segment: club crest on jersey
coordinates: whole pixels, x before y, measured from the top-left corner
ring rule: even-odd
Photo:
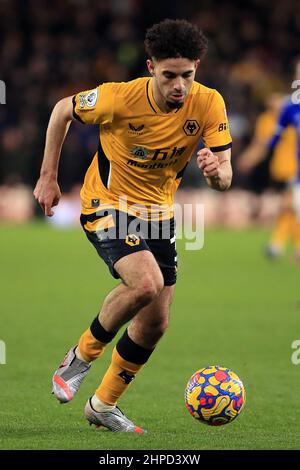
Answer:
[[[139,245],[140,241],[140,239],[137,235],[133,234],[131,234],[126,236],[125,243],[129,245],[130,246],[135,246]]]
[[[183,128],[184,131],[187,136],[195,136],[198,132],[200,128],[200,127],[197,121],[195,120],[187,120],[184,125]]]
[[[142,124],[138,126],[135,127],[132,123],[129,122],[128,125],[129,129],[128,133],[131,134],[137,135],[141,134],[145,126]]]
[[[138,146],[140,147],[134,147],[130,152],[132,155],[138,159],[142,160],[146,160],[147,159],[149,155],[149,151],[146,148],[142,147]]]

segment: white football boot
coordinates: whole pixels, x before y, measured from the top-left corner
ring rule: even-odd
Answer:
[[[86,419],[89,421],[90,425],[94,424],[97,428],[104,427],[108,429],[113,432],[131,432],[143,434],[147,432],[147,431],[137,426],[124,415],[124,414],[117,406],[110,411],[97,412],[92,406],[90,398],[86,404],[84,412]]]
[[[77,392],[83,380],[87,374],[91,366],[90,364],[77,358],[75,352],[77,346],[73,347],[67,352],[63,361],[59,367],[55,372],[52,379],[53,388],[52,392],[58,400],[62,403],[66,403],[72,400],[74,396]]]

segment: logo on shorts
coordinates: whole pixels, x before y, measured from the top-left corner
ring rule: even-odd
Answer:
[[[92,199],[91,202],[91,206],[94,207],[98,207],[100,204],[100,200],[98,199]]]
[[[139,245],[140,241],[140,238],[134,234],[131,234],[126,236],[125,243],[129,245],[130,246],[135,246]]]

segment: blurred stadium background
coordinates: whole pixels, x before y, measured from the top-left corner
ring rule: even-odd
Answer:
[[[217,88],[226,100],[233,139],[233,164],[235,168],[240,154],[252,137],[257,116],[263,111],[268,96],[275,91],[290,95],[293,75],[293,59],[299,54],[300,4],[295,0],[282,2],[269,0],[245,0],[241,9],[239,2],[232,0],[220,2],[204,0],[199,3],[189,0],[184,2],[177,0],[158,2],[147,0],[68,0],[62,1],[0,0],[1,23],[0,28],[1,45],[0,65],[1,77],[7,88],[6,105],[0,106],[1,151],[0,172],[0,220],[23,221],[42,214],[34,204],[31,192],[39,173],[47,124],[52,108],[60,98],[94,86],[104,81],[125,81],[146,74],[143,40],[146,28],[165,17],[183,17],[193,21],[202,28],[210,40],[209,51],[200,68],[197,79],[209,87]],[[277,209],[277,197],[253,197],[266,189],[265,169],[260,167],[247,176],[235,170],[232,190],[219,201],[219,195],[207,190],[192,162],[185,174],[181,189],[197,189],[196,197],[199,201],[199,190],[204,191],[203,197],[206,202],[206,223],[243,227],[255,222],[269,223]],[[70,224],[77,219],[79,185],[97,147],[97,129],[73,123],[65,144],[60,169],[60,183],[65,196],[57,212],[62,212],[66,204],[68,216],[57,217],[57,224]]]
[[[209,51],[200,67],[197,79],[205,85],[218,89],[226,100],[233,139],[233,158],[234,176],[232,188],[227,194],[219,194],[208,189],[192,161],[186,172],[178,197],[179,202],[204,202],[205,208],[206,239],[204,250],[198,254],[185,252],[180,242],[180,280],[173,308],[173,323],[156,356],[124,400],[134,417],[141,417],[139,424],[152,428],[154,434],[141,443],[124,436],[101,435],[102,448],[142,448],[162,449],[297,448],[299,444],[299,372],[291,360],[291,344],[299,330],[299,268],[285,259],[275,266],[262,257],[262,248],[268,237],[268,230],[279,208],[279,196],[268,184],[268,174],[264,165],[260,165],[247,175],[237,169],[240,156],[253,137],[257,117],[264,111],[267,98],[274,92],[289,96],[293,77],[293,61],[300,52],[300,2],[296,0],[275,1],[271,0],[219,1],[169,0],[0,0],[0,79],[6,83],[6,104],[0,105],[0,158],[1,320],[0,338],[7,344],[7,365],[0,365],[3,419],[0,424],[0,448],[99,448],[99,437],[85,427],[78,401],[83,405],[92,388],[85,383],[82,396],[71,408],[58,407],[49,398],[51,374],[71,341],[75,341],[97,311],[103,297],[113,284],[104,265],[95,256],[77,225],[80,211],[79,191],[83,176],[97,147],[97,128],[73,123],[63,148],[59,180],[64,195],[50,224],[69,229],[57,231],[48,226],[32,195],[42,160],[46,129],[51,110],[57,101],[80,90],[89,89],[104,81],[124,81],[146,74],[143,40],[146,28],[164,18],[185,18],[199,25],[209,38]],[[191,421],[183,406],[183,392],[186,381],[193,372],[208,363],[220,363],[234,369],[245,382],[249,400],[243,416],[225,429],[207,430]],[[92,374],[95,386],[110,357],[108,352],[104,361]],[[159,381],[159,400],[153,400],[156,395]]]

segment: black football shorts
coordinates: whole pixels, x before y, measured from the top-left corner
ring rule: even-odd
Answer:
[[[81,214],[80,221],[88,239],[93,244],[99,255],[106,262],[113,277],[117,279],[121,278],[114,268],[114,264],[121,258],[137,251],[148,250],[153,254],[161,270],[164,280],[164,286],[170,286],[176,283],[177,271],[177,261],[175,227],[175,223],[174,218],[163,221],[146,221],[119,211],[107,209],[89,215]]]

